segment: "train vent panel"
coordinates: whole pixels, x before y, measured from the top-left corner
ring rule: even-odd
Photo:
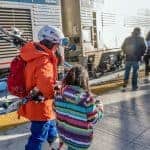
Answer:
[[[10,8],[5,8],[0,7],[0,26],[1,26],[5,29],[9,31],[10,31],[12,27],[15,27],[21,30],[23,33],[22,35],[24,39],[28,40],[32,40],[32,29],[31,14],[30,9],[26,9]],[[18,53],[19,52],[17,48],[15,48],[13,44],[8,42],[5,40],[1,38],[0,39],[0,58],[1,62],[0,63],[6,63],[12,60],[12,58],[16,56]],[[3,34],[0,31],[0,37],[3,37],[7,39],[8,37]]]

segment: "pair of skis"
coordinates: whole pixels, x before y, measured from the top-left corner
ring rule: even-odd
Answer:
[[[0,35],[0,39],[4,40],[10,43],[13,43],[16,47],[21,46],[23,46],[26,42],[27,44],[27,40],[23,39],[21,36],[21,31],[20,33],[19,29],[15,28],[12,28],[12,31],[8,31],[2,27],[0,25],[0,30],[1,34]],[[8,38],[9,36],[9,39],[4,37],[3,35],[7,36]]]

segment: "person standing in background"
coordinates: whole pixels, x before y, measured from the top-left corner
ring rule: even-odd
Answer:
[[[132,90],[136,90],[138,89],[138,85],[137,81],[138,77],[139,63],[141,61],[142,57],[144,54],[146,50],[146,44],[143,37],[139,36],[141,35],[141,29],[137,27],[133,29],[133,31],[131,36],[127,37],[124,41],[121,48],[122,48],[123,51],[125,56],[125,72],[124,76],[123,91],[125,91],[127,86],[131,69],[132,68],[133,68],[132,79]]]

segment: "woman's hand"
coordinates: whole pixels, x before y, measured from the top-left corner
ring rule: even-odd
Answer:
[[[104,107],[102,102],[100,102],[100,103],[96,105],[98,110],[99,111],[104,112]]]

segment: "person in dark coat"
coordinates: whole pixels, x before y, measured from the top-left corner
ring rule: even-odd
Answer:
[[[124,41],[121,48],[122,48],[123,51],[125,56],[125,69],[124,80],[123,89],[124,91],[127,86],[128,82],[131,69],[131,68],[133,69],[132,78],[132,90],[137,90],[138,87],[137,82],[138,77],[139,63],[141,61],[142,57],[144,54],[146,50],[146,44],[143,37],[140,36],[141,32],[140,28],[136,27],[133,31],[131,35],[132,36],[127,37]]]

